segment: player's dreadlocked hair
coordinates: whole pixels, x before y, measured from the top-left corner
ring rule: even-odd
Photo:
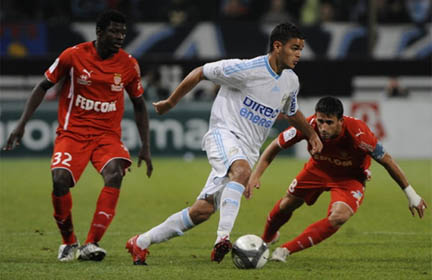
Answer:
[[[315,107],[315,112],[318,112],[324,114],[328,116],[336,116],[340,120],[343,116],[343,111],[344,111],[342,102],[337,98],[329,96],[325,97],[324,97],[319,100]]]
[[[99,15],[99,16],[96,23],[96,30],[104,31],[107,28],[111,21],[118,23],[126,23],[126,19],[124,15],[120,12],[116,10],[108,10]]]
[[[283,43],[284,45],[289,39],[294,38],[304,39],[304,36],[297,26],[292,23],[283,23],[278,25],[272,30],[272,31],[270,35],[269,46],[270,52],[273,51],[273,44],[275,41],[279,41]]]

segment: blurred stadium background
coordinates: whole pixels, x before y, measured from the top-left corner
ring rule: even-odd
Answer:
[[[346,113],[365,120],[404,169],[411,183],[431,206],[432,158],[432,76],[431,0],[128,0],[0,0],[0,146],[4,145],[8,135],[14,126],[34,85],[42,79],[44,72],[64,49],[81,42],[95,39],[95,18],[103,10],[113,7],[122,11],[128,16],[128,32],[124,49],[139,59],[151,123],[151,146],[155,169],[151,179],[147,181],[143,167],[126,175],[116,218],[104,238],[102,246],[110,252],[102,264],[58,263],[55,257],[60,237],[51,217],[49,159],[57,125],[56,90],[51,91],[28,124],[21,146],[7,153],[0,151],[0,279],[177,279],[180,274],[188,279],[349,279],[431,279],[431,216],[429,210],[424,220],[412,219],[406,208],[406,199],[382,167],[373,164],[374,179],[368,184],[368,193],[361,211],[332,239],[291,259],[288,267],[270,262],[262,271],[237,271],[229,260],[217,265],[208,261],[217,222],[216,218],[189,232],[186,237],[155,246],[147,268],[132,269],[130,259],[123,247],[127,238],[159,223],[170,214],[189,205],[201,188],[210,168],[200,147],[202,135],[207,131],[210,106],[218,87],[209,82],[203,82],[171,112],[163,116],[154,114],[151,102],[166,97],[190,70],[204,63],[224,58],[247,58],[267,53],[269,31],[279,22],[288,20],[297,23],[306,35],[306,44],[301,61],[295,70],[301,81],[300,106],[305,115],[310,115],[318,98],[325,95],[334,95],[342,98]],[[248,233],[259,234],[268,211],[303,164],[306,153],[304,146],[298,145],[275,163],[263,179],[263,187],[251,201],[244,201],[232,238]],[[73,192],[75,226],[80,239],[84,238],[101,185],[100,177],[90,166]],[[286,239],[294,237],[324,213],[328,202],[328,194],[313,207],[299,211],[298,218],[283,229]],[[127,100],[123,129],[123,140],[134,156],[138,151],[139,139],[133,119],[131,104]],[[277,121],[272,137],[288,125],[283,121]]]
[[[33,87],[62,50],[77,43],[95,39],[95,18],[104,9],[117,8],[128,16],[128,33],[124,49],[136,57],[141,66],[151,120],[152,153],[156,156],[170,155],[191,157],[203,154],[200,149],[201,137],[207,129],[209,110],[217,89],[211,82],[204,82],[171,113],[162,117],[156,116],[149,102],[166,97],[190,70],[204,63],[224,58],[247,58],[266,53],[268,46],[268,34],[274,25],[282,21],[292,21],[300,25],[306,36],[306,43],[301,62],[295,69],[301,81],[300,106],[306,116],[312,114],[315,101],[322,95],[335,95],[343,98],[346,114],[366,120],[392,154],[400,158],[432,158],[432,129],[426,129],[432,122],[432,98],[431,61],[432,55],[431,22],[432,0],[266,0],[163,0],[155,1],[133,0],[35,0],[29,1],[2,0],[0,15],[1,24],[0,117],[0,144],[3,145]],[[22,146],[17,150],[0,156],[48,156],[51,152],[56,124],[56,92],[54,88],[28,125]],[[133,154],[138,150],[139,141],[131,112],[127,109],[123,123],[123,139]],[[290,153],[304,157],[304,148],[300,146]],[[274,134],[287,125],[283,122],[278,122]]]

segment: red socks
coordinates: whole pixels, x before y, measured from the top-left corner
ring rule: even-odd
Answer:
[[[65,244],[72,244],[77,242],[76,238],[74,234],[73,227],[71,211],[72,207],[72,199],[71,194],[69,191],[66,195],[60,196],[56,196],[52,193],[52,201],[54,208],[54,218],[56,222],[62,236],[63,242]]]
[[[292,214],[291,212],[287,214],[280,211],[280,206],[281,200],[279,200],[275,205],[269,214],[269,215],[267,219],[265,227],[264,232],[262,235],[262,239],[266,242],[268,242],[272,241],[275,236],[276,233],[282,225],[286,223],[290,218]]]
[[[291,241],[286,243],[281,246],[287,248],[290,252],[290,254],[310,247],[317,244],[322,241],[329,237],[336,232],[339,228],[335,228],[329,223],[328,217],[312,224],[308,227],[297,237]]]
[[[112,220],[115,214],[115,210],[119,195],[120,189],[112,187],[105,186],[102,190],[98,199],[96,209],[94,215],[88,235],[85,243],[96,243],[101,239]]]

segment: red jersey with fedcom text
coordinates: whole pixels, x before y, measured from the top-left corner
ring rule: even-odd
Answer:
[[[378,141],[373,133],[363,121],[348,116],[344,116],[343,126],[340,133],[336,138],[328,140],[320,139],[323,143],[323,148],[322,152],[311,157],[305,165],[304,169],[309,172],[322,178],[327,181],[334,181],[356,179],[362,182],[366,179],[365,170],[369,168],[371,161],[370,153],[372,153]],[[304,139],[304,135],[293,127],[291,127],[279,134],[278,143],[281,148],[287,148]],[[307,118],[307,120],[319,135],[317,123],[314,115]]]
[[[139,65],[134,58],[123,50],[106,59],[100,59],[93,42],[85,42],[67,49],[60,55],[45,73],[46,78],[53,83],[62,82],[59,99],[58,118],[59,125],[56,132],[68,131],[80,135],[99,135],[110,131],[121,136],[121,121],[124,110],[124,89],[133,97],[140,97],[144,92],[141,82]]]

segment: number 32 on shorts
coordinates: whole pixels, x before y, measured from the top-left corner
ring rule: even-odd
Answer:
[[[68,163],[72,160],[72,156],[70,153],[66,152],[62,153],[63,152],[57,152],[53,155],[52,164],[53,166],[58,164],[61,163],[61,164],[69,167],[72,166]]]

